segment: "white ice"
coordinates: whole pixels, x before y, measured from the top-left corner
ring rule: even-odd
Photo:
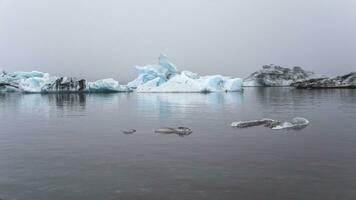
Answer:
[[[128,84],[129,87],[134,89],[138,92],[153,92],[159,93],[170,92],[174,93],[197,92],[233,92],[242,91],[242,79],[238,78],[232,78],[224,76],[218,75],[205,76],[201,76],[193,72],[187,71],[178,72],[176,67],[169,60],[164,54],[159,57],[159,63],[156,65],[150,65],[142,67],[136,67],[140,75],[133,81]]]
[[[133,88],[137,88],[137,87],[145,84],[155,79],[158,84],[160,84],[167,81],[171,76],[177,73],[177,70],[174,64],[170,62],[167,56],[162,54],[161,54],[159,58],[159,63],[154,65],[140,66],[135,66],[138,71],[138,77],[132,81],[128,83],[128,87]]]
[[[25,72],[3,73],[0,76],[0,91],[6,91],[15,90],[17,91],[33,93],[60,92],[127,92],[135,90],[138,92],[174,92],[180,93],[191,92],[233,92],[242,91],[242,79],[238,78],[232,78],[220,75],[201,76],[193,72],[187,71],[178,72],[176,66],[169,61],[168,57],[162,54],[159,58],[159,63],[154,65],[149,65],[135,68],[138,70],[138,77],[126,85],[120,85],[119,82],[111,78],[99,80],[94,82],[88,82],[84,80],[68,77],[61,77],[51,76],[47,73],[37,72],[39,71]]]
[[[119,82],[111,78],[107,78],[109,79],[104,79],[98,80],[94,82],[88,82],[87,85],[86,91],[91,92],[125,92],[129,91],[128,87],[123,85],[120,85]]]
[[[44,73],[36,71],[30,72],[24,72],[2,73],[0,76],[0,83],[6,83],[10,85],[0,88],[2,92],[18,91],[22,92],[33,93],[60,92],[79,92],[79,84],[73,84],[68,88],[63,89],[55,87],[55,84],[67,84],[71,81],[77,82],[78,80],[74,78],[50,76],[48,73]],[[127,86],[118,84],[119,82],[111,78],[107,78],[109,79],[104,79],[93,82],[87,82],[85,88],[82,92],[125,92],[130,91]]]

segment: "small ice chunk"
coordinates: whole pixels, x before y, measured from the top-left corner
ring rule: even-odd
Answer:
[[[126,134],[132,134],[136,132],[136,130],[134,129],[127,129],[123,130],[123,133]]]
[[[309,124],[309,122],[307,119],[300,117],[295,117],[297,118],[293,118],[292,120],[281,123],[280,121],[267,118],[264,118],[260,120],[259,120],[239,121],[231,123],[232,128],[233,127],[244,128],[248,127],[264,125],[266,127],[276,130],[292,128],[298,129],[299,128],[303,128]]]
[[[167,134],[176,134],[180,136],[190,135],[193,131],[189,128],[185,127],[181,127],[175,128],[168,127],[166,128],[160,128],[155,130],[156,133]]]
[[[264,125],[268,125],[276,122],[276,120],[265,118],[264,118],[260,120],[259,120],[239,121],[231,123],[232,128],[233,127],[244,128],[248,127]]]
[[[155,130],[156,133],[162,133],[166,134],[175,133],[175,129],[173,128],[167,127],[165,128],[160,128]]]
[[[306,119],[301,117],[296,117],[289,121],[285,122],[280,125],[278,125],[274,127],[271,128],[275,130],[276,130],[292,128],[302,128],[308,125],[309,123],[310,122]]]

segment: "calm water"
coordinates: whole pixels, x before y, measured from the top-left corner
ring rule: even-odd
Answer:
[[[185,199],[189,200],[204,199],[295,200],[316,199],[329,200],[356,200],[356,90],[298,90],[287,88],[248,88],[242,93],[216,94],[94,94],[83,95],[73,94],[48,95],[28,94],[0,94],[0,199],[37,200],[144,199]],[[282,120],[287,120],[297,116],[306,117],[311,123],[306,129],[275,131],[261,127],[242,129],[231,128],[229,124],[233,121],[266,117]],[[193,134],[184,137],[154,133],[154,129],[169,126],[186,126],[193,129]],[[133,128],[138,131],[131,135],[122,134],[122,129]]]

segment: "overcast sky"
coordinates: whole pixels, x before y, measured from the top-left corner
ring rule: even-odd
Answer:
[[[68,75],[84,77],[91,79],[111,77],[124,81],[132,79],[137,75],[132,66],[156,63],[160,52],[167,54],[180,70],[189,70],[203,74],[219,74],[242,77],[258,69],[263,65],[272,63],[289,67],[297,65],[302,66],[306,69],[329,75],[356,71],[356,0],[350,0],[149,0],[0,0],[0,67],[8,71],[27,70],[38,70],[57,75]]]

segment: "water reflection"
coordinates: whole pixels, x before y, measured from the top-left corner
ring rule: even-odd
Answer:
[[[172,117],[184,119],[199,110],[200,114],[209,113],[218,113],[214,117],[218,118],[225,112],[233,110],[238,113],[242,113],[243,120],[250,119],[268,117],[276,117],[280,120],[286,120],[278,117],[287,113],[287,117],[296,117],[297,114],[302,114],[311,106],[318,106],[322,104],[329,104],[334,101],[340,102],[339,109],[344,109],[345,113],[353,113],[349,105],[356,103],[356,90],[349,89],[321,90],[301,90],[290,88],[247,88],[244,93],[213,93],[209,94],[187,93],[183,94],[171,93],[133,93],[129,94],[125,93],[109,94],[29,94],[7,93],[0,93],[0,110],[25,114],[38,115],[45,117],[78,117],[87,115],[87,112],[96,112],[99,110],[103,113],[111,113],[120,112],[125,113],[128,117],[134,115],[147,119],[154,118],[159,118],[163,122]]]
[[[137,110],[141,112],[141,111],[145,111],[153,116],[159,115],[161,119],[165,120],[164,119],[172,116],[184,118],[187,115],[195,110],[200,109],[204,107],[207,111],[212,112],[226,109],[240,105],[243,97],[243,93],[212,93],[208,94],[190,93],[154,93],[146,94],[137,94]]]

